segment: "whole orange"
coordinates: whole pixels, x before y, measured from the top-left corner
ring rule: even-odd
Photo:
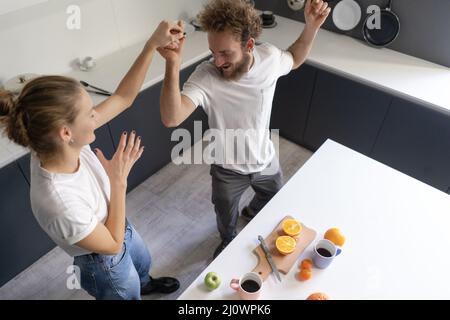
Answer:
[[[318,292],[316,293],[314,293],[309,296],[308,296],[307,300],[328,300],[330,299],[328,295],[324,293]]]
[[[313,263],[311,259],[306,259],[302,260],[302,261],[300,265],[300,269],[312,269],[313,265]]]
[[[312,278],[312,270],[310,269],[301,269],[297,276],[300,281],[306,281]]]
[[[334,243],[335,245],[343,247],[342,246],[344,245],[345,241],[346,240],[344,235],[342,234],[338,228],[331,228],[327,230],[324,236],[324,238]]]

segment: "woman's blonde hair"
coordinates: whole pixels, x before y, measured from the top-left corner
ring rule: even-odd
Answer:
[[[81,93],[81,86],[79,82],[74,79],[61,76],[44,76],[35,79],[27,83],[17,98],[10,92],[0,90],[0,123],[9,139],[22,146],[31,148],[40,156],[50,156],[57,152],[59,145],[56,134],[56,130],[68,124],[72,124],[77,116],[78,112],[76,105]]]
[[[251,38],[257,39],[260,35],[262,31],[262,22],[260,17],[255,8],[245,0],[213,0],[205,5],[198,18],[202,29],[207,32],[217,32],[230,31],[242,45],[244,47],[248,40]]]

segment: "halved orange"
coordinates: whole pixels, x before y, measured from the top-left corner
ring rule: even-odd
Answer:
[[[293,219],[287,219],[283,221],[282,226],[283,231],[288,235],[292,237],[295,237],[299,235],[302,230],[302,225],[297,220]]]
[[[293,238],[289,236],[279,236],[276,240],[275,245],[279,252],[286,255],[291,253],[295,250],[296,246],[296,240]]]

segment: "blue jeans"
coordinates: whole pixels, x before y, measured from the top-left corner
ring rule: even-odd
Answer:
[[[81,287],[98,300],[137,300],[141,299],[140,291],[141,287],[146,285],[150,280],[149,272],[151,264],[151,257],[146,245],[136,230],[127,222],[124,242],[121,252],[116,255],[103,255],[94,253],[75,257],[74,264],[80,268],[81,274]]]

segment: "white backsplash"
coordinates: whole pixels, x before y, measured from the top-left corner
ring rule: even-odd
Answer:
[[[92,56],[96,59],[102,57],[147,38],[162,19],[175,20],[179,19],[188,20],[194,17],[207,0],[53,0],[6,14],[0,16],[0,85],[10,78],[23,73],[52,74],[63,74],[71,71],[73,67],[73,61],[79,57]],[[68,30],[66,23],[69,16],[65,11],[69,5],[78,5],[81,10],[81,30]]]

